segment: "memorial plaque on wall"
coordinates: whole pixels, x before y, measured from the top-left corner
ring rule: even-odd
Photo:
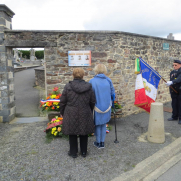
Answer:
[[[169,50],[169,43],[163,43],[163,50]]]
[[[68,65],[71,66],[91,66],[91,51],[68,51]]]

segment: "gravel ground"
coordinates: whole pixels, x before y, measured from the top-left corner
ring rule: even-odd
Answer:
[[[114,124],[113,120],[111,120],[112,130],[107,135],[104,149],[99,150],[93,146],[94,136],[89,138],[88,150],[88,154],[86,158],[81,157],[79,152],[78,158],[74,159],[68,156],[67,154],[69,147],[68,140],[63,138],[56,138],[50,143],[45,143],[45,132],[43,131],[46,127],[47,121],[27,124],[16,124],[0,123],[0,181],[10,181],[12,180],[17,181],[21,180],[32,181],[43,181],[47,180],[56,181],[107,181],[119,176],[119,175],[132,169],[140,162],[174,141],[177,138],[181,136],[181,125],[177,125],[177,121],[170,122],[165,119],[171,117],[171,113],[164,112],[165,120],[165,132],[171,133],[166,135],[166,141],[162,144],[156,144],[145,141],[141,143],[138,139],[142,134],[147,132],[148,127],[149,115],[146,113],[141,113],[136,115],[132,115],[125,118],[117,119],[118,140],[118,144],[113,143],[115,139]]]

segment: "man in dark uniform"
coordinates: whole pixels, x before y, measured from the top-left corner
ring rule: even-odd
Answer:
[[[173,66],[174,68],[175,69],[171,71],[170,76],[170,81],[167,81],[166,85],[168,86],[172,85],[172,86],[177,92],[177,93],[172,89],[170,87],[170,92],[172,100],[172,117],[168,119],[168,121],[172,121],[177,120],[179,119],[178,124],[181,124],[181,61],[179,60],[174,60]]]

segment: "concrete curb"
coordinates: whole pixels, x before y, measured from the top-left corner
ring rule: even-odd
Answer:
[[[166,172],[172,167],[176,164],[181,160],[181,153],[177,154],[177,155],[173,157],[158,168],[150,174],[143,179],[143,181],[152,181],[157,179]]]
[[[48,123],[48,118],[46,117],[16,117],[8,124],[22,124],[33,123],[47,121]]]
[[[154,154],[141,162],[139,164],[138,163],[134,169],[128,172],[124,173],[112,180],[113,181],[139,181],[143,179],[158,168],[174,156],[181,151],[181,137],[180,137],[170,144],[164,148]]]

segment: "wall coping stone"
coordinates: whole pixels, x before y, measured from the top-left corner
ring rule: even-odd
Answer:
[[[8,14],[12,19],[15,14],[13,11],[4,4],[0,4],[0,11],[3,11],[7,13],[5,14]]]
[[[151,38],[163,40],[175,42],[181,42],[180,40],[172,40],[165,38],[153,36],[146,35],[133,33],[120,31],[105,31],[89,30],[4,30],[5,33],[21,33],[25,32],[40,33],[56,33],[54,34],[59,33],[77,33],[92,34],[96,33],[103,34],[123,34],[132,36],[136,36],[148,38]]]
[[[35,70],[35,67],[40,67],[38,66],[31,66],[29,67],[15,67],[14,70],[15,73],[21,71],[28,69],[34,68]]]
[[[44,68],[36,68],[33,70],[40,70],[44,71]]]

